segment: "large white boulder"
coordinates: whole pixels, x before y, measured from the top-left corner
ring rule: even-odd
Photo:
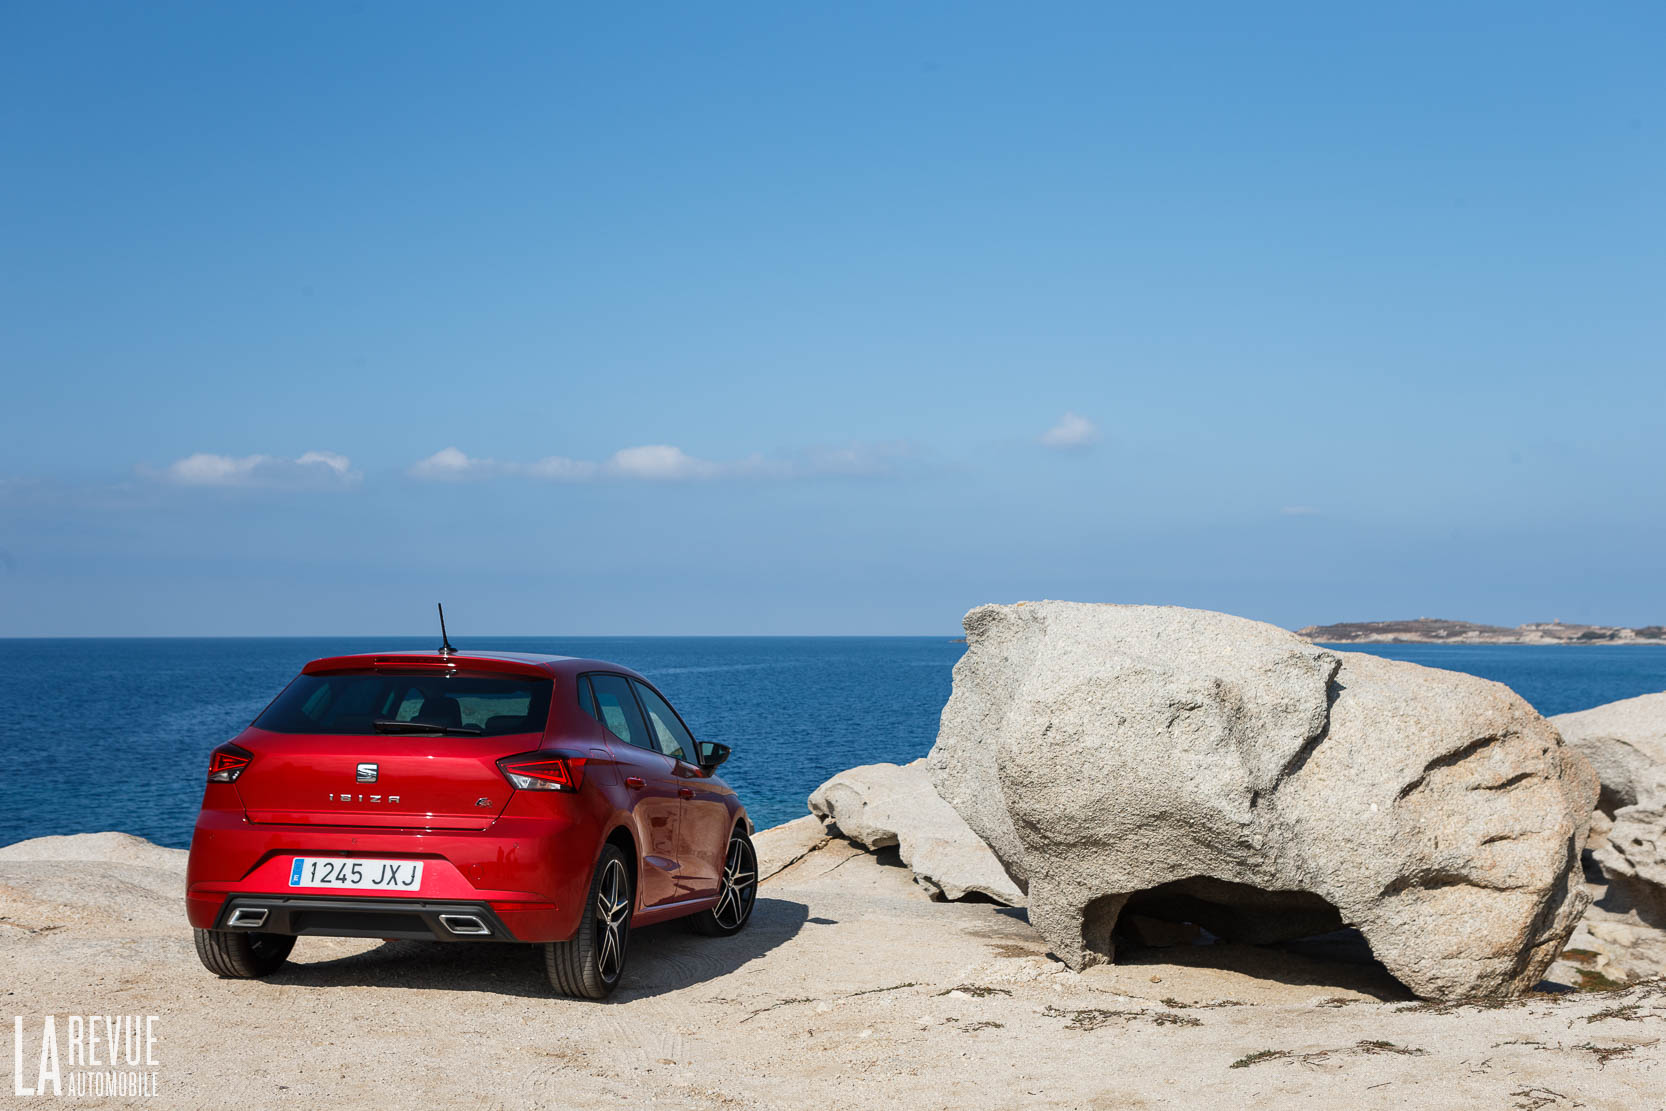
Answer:
[[[993,854],[958,813],[937,795],[922,759],[906,765],[883,763],[855,767],[836,775],[818,787],[809,797],[810,810],[842,835],[872,850],[896,846],[903,862],[914,872],[916,881],[940,897],[955,901],[977,893],[1007,905],[1023,905],[1024,897]]]
[[[166,848],[129,833],[111,832],[46,836],[0,846],[0,862],[59,862],[68,861],[134,865],[183,872],[188,858],[187,850]]]
[[[975,608],[965,620],[968,643],[928,766],[938,790],[1028,890],[1031,920],[1060,957],[1075,968],[1113,957],[1112,929],[1124,907],[1182,915],[1226,936],[1257,940],[1311,933],[1342,922],[1359,928],[1382,963],[1420,996],[1449,999],[1518,994],[1531,988],[1558,953],[1587,902],[1577,862],[1596,793],[1596,778],[1542,717],[1506,687],[1477,678],[1359,654],[1329,652],[1273,626],[1220,614],[1178,608],[1047,602]]]
[[[1666,691],[1608,703],[1583,711],[1554,716],[1550,719],[1566,742],[1585,756],[1602,782],[1598,807],[1612,817],[1623,806],[1666,804]]]

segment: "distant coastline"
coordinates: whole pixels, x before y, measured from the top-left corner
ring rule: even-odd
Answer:
[[[1297,635],[1318,643],[1426,644],[1438,643],[1502,645],[1588,645],[1605,644],[1666,645],[1666,626],[1656,625],[1633,628],[1572,624],[1555,621],[1524,624],[1513,628],[1434,618],[1420,618],[1413,620],[1345,623],[1308,627],[1297,630]]]

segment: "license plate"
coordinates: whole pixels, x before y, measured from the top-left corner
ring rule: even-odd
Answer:
[[[420,888],[423,865],[420,861],[385,860],[354,858],[310,858],[298,857],[293,860],[289,878],[289,887],[321,887],[364,890],[389,890],[412,891]]]

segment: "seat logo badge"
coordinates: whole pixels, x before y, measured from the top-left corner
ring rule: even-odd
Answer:
[[[478,807],[489,807],[491,804],[491,799],[484,797],[477,799],[475,805]]]
[[[356,770],[356,783],[376,783],[378,776],[378,765],[374,763],[358,763]]]

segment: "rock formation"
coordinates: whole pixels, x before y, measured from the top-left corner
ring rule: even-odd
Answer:
[[[1499,683],[1361,654],[1325,651],[1282,629],[1230,616],[1178,608],[1045,602],[975,608],[965,620],[968,643],[928,766],[939,793],[989,846],[1029,897],[1030,918],[1059,957],[1075,968],[1114,957],[1112,931],[1126,906],[1148,916],[1180,916],[1230,938],[1261,940],[1310,934],[1342,923],[1358,927],[1386,967],[1419,995],[1440,1000],[1513,995],[1530,989],[1561,948],[1585,905],[1578,858],[1598,787],[1588,766],[1528,704]]]
[[[1602,783],[1598,807],[1612,818],[1621,807],[1666,803],[1666,691],[1613,702],[1582,711],[1559,715],[1550,719],[1568,744],[1587,758]]]
[[[1613,892],[1622,897],[1621,905],[1633,910],[1641,922],[1657,929],[1666,929],[1666,808],[1631,806],[1620,809],[1607,836],[1607,842],[1594,854]]]
[[[862,766],[840,773],[819,786],[808,799],[810,809],[844,836],[872,850],[896,845],[903,862],[911,867],[917,881],[936,896],[955,901],[975,892],[1007,905],[1023,905],[1024,898],[990,850],[959,815],[936,794],[922,759],[906,765],[884,763]]]

